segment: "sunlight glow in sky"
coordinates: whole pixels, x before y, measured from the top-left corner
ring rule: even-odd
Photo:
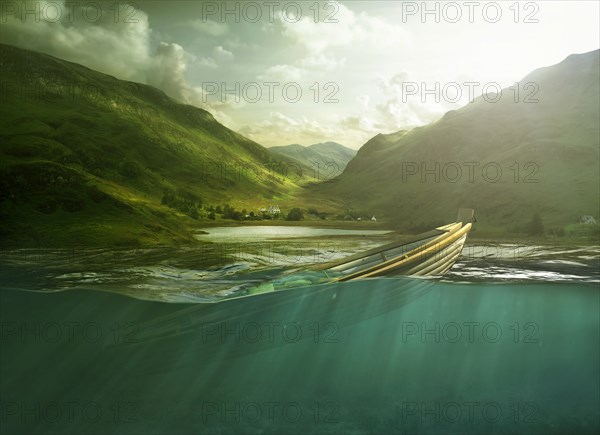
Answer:
[[[114,2],[101,2],[103,15],[96,21],[83,18],[82,10],[70,9],[61,2],[13,2],[17,8],[41,4],[41,19],[21,16],[3,5],[1,42],[41,51],[129,80],[152,84],[171,96],[210,111],[220,122],[266,146],[300,143],[305,145],[332,140],[356,148],[375,135],[433,122],[447,111],[467,104],[470,88],[463,84],[476,82],[475,96],[480,96],[487,82],[509,87],[534,69],[558,63],[570,54],[599,49],[599,1],[405,2],[405,1],[280,2],[272,11],[268,2],[137,1],[137,11],[123,3],[115,16]],[[43,5],[56,3],[64,5],[60,19],[49,16],[50,8]],[[455,85],[447,95],[442,92],[447,83],[457,83],[462,97],[458,98]],[[434,90],[423,96],[423,88]]]

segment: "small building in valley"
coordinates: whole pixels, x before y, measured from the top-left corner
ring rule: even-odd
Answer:
[[[583,215],[582,217],[581,215],[580,223],[585,224],[595,224],[597,223],[594,217],[590,215]]]

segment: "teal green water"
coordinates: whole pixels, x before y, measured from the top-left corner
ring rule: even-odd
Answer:
[[[0,389],[3,433],[270,433],[274,434],[321,433],[590,434],[599,432],[599,372],[600,354],[599,293],[596,283],[457,283],[402,279],[371,280],[276,293],[214,304],[167,304],[84,290],[46,294],[1,290],[2,340]],[[67,333],[66,321],[74,325],[72,340]]]
[[[432,279],[386,278],[342,283],[324,283],[321,274],[304,271],[306,265],[330,260],[381,241],[365,239],[319,240],[212,244],[192,249],[90,250],[25,250],[0,252],[0,433],[187,434],[389,434],[596,434],[600,427],[600,301],[600,255],[597,247],[559,247],[506,245],[466,247],[460,260],[445,277]]]

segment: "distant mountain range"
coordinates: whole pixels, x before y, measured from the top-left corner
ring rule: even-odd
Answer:
[[[315,170],[319,170],[322,176],[318,179],[330,179],[341,174],[349,162],[356,155],[357,151],[335,142],[326,142],[306,146],[295,144],[271,147],[269,150],[291,158]]]
[[[208,219],[207,205],[236,207],[237,214],[274,204],[287,210],[297,207],[341,214],[350,209],[360,216],[374,216],[402,230],[413,230],[451,221],[459,207],[474,207],[479,220],[474,231],[503,238],[521,235],[537,213],[547,230],[561,230],[585,215],[597,217],[600,213],[600,86],[599,51],[572,55],[559,64],[534,71],[518,83],[518,89],[505,89],[496,103],[490,101],[494,96],[481,97],[430,125],[371,138],[357,153],[333,141],[309,146],[292,145],[267,149],[218,123],[209,112],[177,102],[153,87],[121,80],[51,56],[0,44],[0,243],[4,246],[103,246],[192,242],[196,219]]]
[[[427,126],[374,137],[365,144],[336,181],[313,186],[309,194],[310,198],[334,199],[346,207],[377,214],[387,219],[400,229],[421,227],[452,220],[458,207],[473,207],[478,217],[477,231],[504,237],[518,234],[525,229],[535,213],[539,213],[546,230],[559,229],[578,221],[582,215],[600,215],[599,50],[587,53],[571,55],[559,64],[535,70],[519,82],[518,89],[504,89],[501,95],[479,97],[463,108],[449,112],[438,121]]]
[[[40,53],[0,44],[0,143],[0,216],[2,223],[0,238],[3,244],[36,245],[84,244],[89,245],[149,243],[169,243],[193,239],[186,227],[201,205],[230,203],[238,209],[263,206],[297,188],[302,179],[295,172],[293,179],[286,175],[288,166],[298,166],[290,159],[274,153],[218,123],[208,111],[179,103],[153,87],[120,80],[73,63]]]

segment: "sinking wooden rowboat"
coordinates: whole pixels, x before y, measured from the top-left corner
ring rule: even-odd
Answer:
[[[474,211],[470,209],[460,209],[456,222],[435,229],[417,236],[408,241],[391,243],[332,262],[324,264],[315,269],[322,271],[335,280],[340,282],[372,277],[392,276],[399,275],[422,276],[442,275],[450,269],[460,255],[474,219]]]
[[[325,283],[350,281],[367,278],[396,276],[400,275],[411,276],[429,276],[442,275],[452,267],[460,255],[474,219],[474,211],[470,209],[460,209],[456,222],[429,231],[400,242],[395,242],[384,245],[337,260],[312,267],[301,272],[297,271],[292,271],[270,281],[248,289],[248,296],[256,294]]]
[[[286,345],[286,340],[271,339],[266,331],[262,340],[240,339],[246,329],[268,324],[283,328],[292,325],[294,331],[303,331],[297,339],[314,340],[313,332],[316,325],[333,325],[343,337],[344,327],[372,319],[411,303],[431,290],[436,284],[435,280],[404,279],[392,280],[383,279],[371,281],[363,278],[397,275],[439,275],[450,269],[459,256],[473,223],[473,209],[460,209],[457,221],[422,234],[402,243],[392,243],[333,262],[301,272],[296,271],[249,289],[247,294],[205,304],[193,304],[163,316],[149,315],[149,319],[138,319],[139,331],[134,341],[108,345],[113,352],[107,353],[107,361],[102,362],[103,366],[135,363],[138,371],[144,374],[191,368],[196,371],[198,363],[211,357],[223,360]],[[159,344],[161,351],[156,351]]]

